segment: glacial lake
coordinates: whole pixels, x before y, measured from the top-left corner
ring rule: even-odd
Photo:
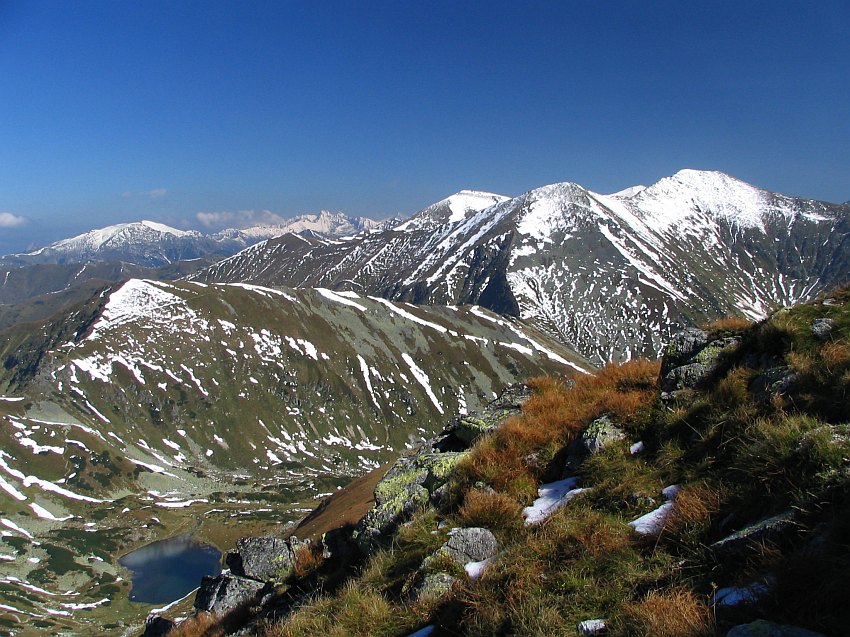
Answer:
[[[155,604],[162,604],[180,599],[199,586],[201,578],[205,575],[218,575],[221,571],[221,553],[214,547],[197,542],[188,533],[149,544],[127,554],[119,559],[119,563],[132,572],[132,586],[130,594],[131,601]]]

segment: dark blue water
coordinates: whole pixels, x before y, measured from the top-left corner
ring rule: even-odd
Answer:
[[[119,563],[132,572],[132,586],[130,594],[130,601],[158,604],[166,603],[182,598],[199,586],[201,578],[205,575],[218,575],[221,571],[221,553],[212,546],[201,544],[192,539],[190,535],[182,535],[146,545],[120,558]]]

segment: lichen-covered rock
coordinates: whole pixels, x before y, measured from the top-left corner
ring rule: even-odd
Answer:
[[[610,444],[623,439],[627,436],[622,430],[617,427],[615,423],[609,415],[603,415],[590,423],[580,437],[581,445],[580,451],[591,455],[597,453]]]
[[[420,577],[407,593],[407,599],[412,602],[437,599],[448,593],[457,581],[457,578],[447,573],[441,572],[435,573],[426,573]]]
[[[495,430],[509,417],[518,413],[524,403],[532,394],[531,388],[524,384],[513,384],[504,389],[500,395],[492,401],[480,412],[476,412],[458,417],[451,421],[441,435],[434,443],[435,448],[443,450],[460,450],[468,448],[480,437]]]
[[[508,409],[515,410],[520,409],[525,402],[531,397],[532,391],[530,387],[523,383],[516,383],[506,387],[495,399],[488,404],[487,409],[491,410],[498,409]]]
[[[499,544],[492,532],[485,528],[477,527],[457,528],[450,531],[448,540],[434,555],[446,555],[452,558],[458,565],[463,566],[471,562],[481,562],[496,555],[500,549]]]
[[[272,589],[272,584],[242,577],[223,574],[215,577],[205,576],[202,580],[194,601],[194,607],[198,610],[215,613],[225,613],[250,600],[257,600]]]
[[[684,364],[688,361],[701,349],[708,343],[709,338],[709,334],[703,330],[695,329],[687,329],[674,334],[664,351],[662,363],[661,375],[663,377],[671,370]]]
[[[459,440],[467,446],[469,446],[480,437],[496,429],[499,425],[501,421],[497,418],[482,416],[475,414],[471,414],[459,418],[455,420],[450,430]]]
[[[587,456],[597,453],[612,443],[624,439],[627,435],[617,427],[611,416],[606,414],[596,419],[590,423],[581,436],[568,445],[562,473],[564,477],[572,476],[578,471],[581,464]]]
[[[734,627],[728,631],[726,637],[825,637],[823,634],[806,629],[790,625],[781,625],[771,622],[763,620],[758,620],[751,623],[739,625]]]
[[[301,542],[294,535],[288,539],[272,537],[248,537],[237,540],[237,550],[228,554],[225,561],[234,575],[245,577],[262,581],[283,580],[290,574],[295,565],[296,552],[299,547],[309,545],[309,542]]]
[[[791,391],[798,378],[798,374],[792,370],[789,366],[774,366],[764,370],[750,382],[749,390],[757,397],[762,400],[769,400],[772,396],[779,395],[786,395]]]
[[[367,554],[388,534],[418,508],[428,503],[433,496],[440,497],[440,489],[447,481],[457,463],[469,452],[449,452],[443,453],[422,452],[399,459],[376,486],[374,494],[376,504],[358,524],[354,532],[354,538],[360,548]]]
[[[730,336],[709,340],[708,332],[690,329],[675,335],[665,351],[661,372],[661,380],[662,398],[669,399],[674,397],[682,390],[696,387],[716,370],[721,360],[722,355],[733,351],[741,342],[741,336]]]
[[[827,318],[818,318],[811,324],[811,332],[818,340],[828,340],[830,336],[835,323],[833,319]]]

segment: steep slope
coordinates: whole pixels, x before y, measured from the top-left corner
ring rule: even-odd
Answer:
[[[441,426],[447,414],[477,408],[505,384],[530,374],[563,372],[588,363],[548,338],[478,308],[421,308],[329,290],[281,290],[242,285],[213,285],[130,280],[37,329],[22,325],[6,332],[0,346],[0,416],[0,513],[4,570],[0,588],[1,602],[24,618],[42,617],[51,626],[98,632],[107,617],[139,618],[150,607],[129,604],[115,559],[131,546],[180,531],[191,531],[225,549],[235,534],[264,529],[297,518],[304,505],[381,463]]]
[[[219,263],[195,277],[203,281],[237,281],[296,286],[326,286],[418,303],[478,303],[500,313],[532,321],[597,362],[656,354],[674,329],[728,314],[762,317],[769,309],[811,298],[819,291],[846,280],[850,258],[850,207],[784,196],[761,190],[722,173],[684,170],[647,188],[637,187],[606,197],[571,183],[544,186],[512,199],[495,196],[476,197],[477,206],[455,215],[444,202],[425,209],[410,220],[385,232],[337,241],[286,236],[267,241]],[[468,197],[466,192],[445,201]]]

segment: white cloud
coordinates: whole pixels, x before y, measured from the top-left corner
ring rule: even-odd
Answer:
[[[238,228],[244,228],[259,225],[271,225],[285,223],[286,219],[277,214],[267,210],[258,211],[250,210],[241,210],[243,211],[231,212],[226,211],[216,212],[200,212],[196,213],[197,220],[205,227],[209,229]]]
[[[30,221],[25,217],[8,212],[0,212],[0,228],[10,228],[19,227],[28,223]]]
[[[150,190],[137,192],[127,191],[121,194],[123,198],[142,197],[153,199],[157,199],[163,197],[169,193],[166,188],[156,188]]]

